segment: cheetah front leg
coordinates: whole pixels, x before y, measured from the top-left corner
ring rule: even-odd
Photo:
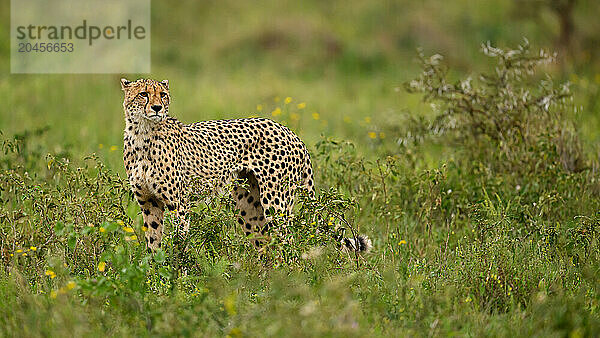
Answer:
[[[145,235],[149,252],[154,252],[161,247],[161,242],[163,235],[163,225],[164,205],[153,198],[149,198],[148,200],[138,200],[142,210],[143,215]]]
[[[185,208],[185,204],[178,203],[176,204],[168,204],[168,209],[172,211],[173,215],[173,221],[174,233],[173,237],[174,257],[176,258],[175,265],[175,270],[180,270],[183,275],[187,275],[190,264],[191,263],[190,258],[189,246],[187,240],[187,234],[189,230],[189,222],[185,219],[189,208]]]
[[[170,212],[171,210],[174,232],[173,240],[175,244],[179,246],[183,244],[189,230],[189,223],[186,219],[186,217],[188,210],[185,203],[177,202],[171,203],[167,202],[167,207]],[[175,200],[181,200],[179,197]]]

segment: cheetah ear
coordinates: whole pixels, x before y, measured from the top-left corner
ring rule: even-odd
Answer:
[[[161,81],[161,85],[162,83],[166,89],[169,90],[169,84],[168,80],[165,80]]]
[[[122,90],[126,90],[130,85],[131,83],[132,82],[124,78],[121,78],[120,83],[121,81],[121,86]]]

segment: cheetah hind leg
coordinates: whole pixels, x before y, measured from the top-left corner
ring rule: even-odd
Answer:
[[[260,192],[257,179],[253,173],[247,170],[243,170],[238,173],[238,179],[242,182],[233,189],[233,197],[236,203],[236,208],[238,211],[238,222],[246,236],[249,236],[252,243],[259,251],[268,240],[268,236],[265,236],[268,226],[265,216],[263,207],[260,200]]]

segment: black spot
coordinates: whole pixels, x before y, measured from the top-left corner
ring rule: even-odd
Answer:
[[[151,237],[149,238],[150,244],[154,243],[155,239],[154,237]]]
[[[269,223],[265,224],[265,225],[261,231],[261,235],[262,234],[264,235],[269,229]]]
[[[143,211],[146,216],[148,216],[150,214],[150,210],[148,209],[144,209]]]
[[[159,224],[157,222],[153,221],[152,220],[151,226],[153,229],[157,229],[159,226]]]
[[[246,216],[247,212],[246,214],[246,211],[242,210],[241,213],[242,216]]]

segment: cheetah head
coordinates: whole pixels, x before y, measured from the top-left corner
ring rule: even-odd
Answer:
[[[124,100],[123,104],[126,116],[138,119],[140,118],[154,122],[159,122],[167,117],[170,100],[168,81],[164,80],[160,82],[150,79],[140,79],[136,81],[129,81],[123,78],[121,81],[121,86],[124,93]]]

